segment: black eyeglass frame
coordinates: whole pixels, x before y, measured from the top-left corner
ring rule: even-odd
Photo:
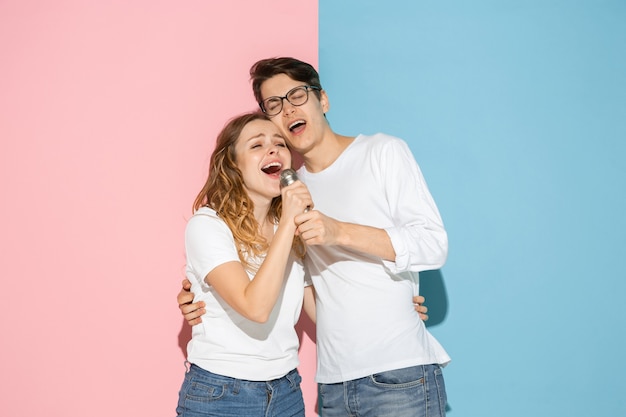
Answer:
[[[293,88],[287,92],[285,96],[273,96],[269,97],[262,101],[258,103],[263,113],[270,117],[276,116],[282,112],[284,105],[284,100],[287,100],[291,105],[299,107],[307,103],[309,96],[309,90],[321,91],[321,87],[310,85],[301,85]],[[306,99],[303,103],[299,104],[295,104],[290,101],[288,97],[293,91],[297,90],[304,88],[306,92]],[[280,99],[280,105],[279,109],[276,113],[272,114],[268,113],[264,103],[272,99]]]

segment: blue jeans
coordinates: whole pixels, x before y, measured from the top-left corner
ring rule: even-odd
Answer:
[[[236,379],[212,373],[192,364],[185,377],[179,396],[178,405],[176,409],[177,415],[181,417],[206,417],[210,416],[221,417],[286,417],[304,417],[304,404],[300,386],[301,378],[296,369],[292,371],[285,376],[276,380],[258,382]]]
[[[421,365],[378,373],[373,375],[345,382],[330,384],[319,384],[319,391],[322,417],[445,417],[445,409],[447,400],[442,371],[439,365]]]

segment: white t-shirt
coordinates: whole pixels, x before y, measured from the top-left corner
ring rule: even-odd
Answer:
[[[282,377],[299,365],[298,354],[299,340],[294,327],[300,315],[303,301],[304,273],[302,264],[291,254],[287,267],[285,284],[267,323],[259,323],[246,319],[229,306],[204,279],[212,269],[226,262],[239,260],[233,236],[225,222],[211,209],[204,207],[198,210],[187,224],[185,236],[187,263],[186,274],[192,285],[191,291],[195,294],[194,302],[202,300],[206,302],[206,314],[202,316],[202,323],[192,327],[192,337],[187,347],[188,361],[210,372],[235,378],[256,381],[265,381]]]
[[[332,383],[351,380],[384,371],[425,364],[445,364],[451,360],[444,349],[426,329],[413,306],[412,297],[418,293],[418,271],[439,269],[446,260],[448,247],[447,236],[441,218],[414,157],[404,141],[382,134],[371,136],[359,135],[331,166],[318,173],[309,173],[304,166],[299,171],[299,177],[307,186],[313,198],[315,209],[337,220],[386,229],[396,253],[395,262],[387,262],[378,258],[337,246],[308,246],[304,264],[312,278],[317,297],[317,382]]]

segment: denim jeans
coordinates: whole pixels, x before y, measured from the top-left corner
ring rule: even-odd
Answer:
[[[177,416],[184,417],[206,417],[210,416],[221,417],[286,417],[304,417],[304,404],[300,386],[301,378],[296,369],[281,378],[263,382],[241,380],[212,373],[192,364],[186,374],[179,396],[177,410]]]
[[[322,417],[445,417],[445,409],[447,400],[442,372],[439,365],[421,365],[378,373],[373,375],[345,382],[330,384],[320,384],[319,389]]]

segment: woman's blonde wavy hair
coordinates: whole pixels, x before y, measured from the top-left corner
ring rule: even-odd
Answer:
[[[262,112],[252,112],[243,114],[232,119],[227,123],[217,137],[216,146],[211,156],[208,177],[204,185],[195,200],[193,206],[193,212],[204,206],[212,208],[225,222],[230,229],[236,242],[240,261],[247,270],[254,271],[259,267],[253,263],[249,259],[264,255],[270,246],[267,240],[261,235],[258,223],[254,216],[254,206],[244,187],[243,176],[237,165],[235,147],[237,141],[242,131],[247,124],[256,120],[269,120]],[[275,224],[279,222],[282,206],[282,201],[280,196],[273,198],[267,218]],[[298,236],[294,241],[293,247],[296,254],[302,258],[304,254],[304,244]]]

